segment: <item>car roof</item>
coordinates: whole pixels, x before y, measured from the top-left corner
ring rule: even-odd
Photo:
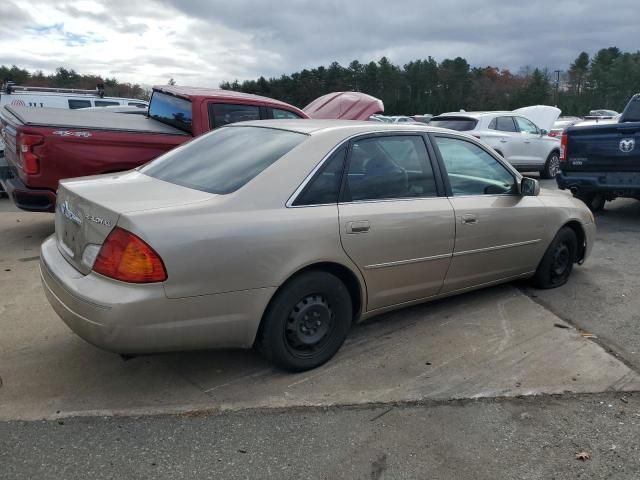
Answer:
[[[314,135],[329,131],[342,131],[346,135],[356,134],[360,133],[393,131],[416,132],[443,132],[452,133],[451,130],[435,127],[431,127],[425,124],[419,123],[386,123],[366,121],[344,120],[329,120],[297,119],[283,120],[261,120],[233,123],[222,128],[232,128],[248,126],[286,130],[310,135]]]
[[[300,111],[296,107],[281,101],[266,97],[231,90],[227,90],[203,87],[178,86],[168,85],[153,86],[153,90],[187,99],[205,98],[233,99],[263,103],[272,106],[282,106],[289,110],[294,109]]]

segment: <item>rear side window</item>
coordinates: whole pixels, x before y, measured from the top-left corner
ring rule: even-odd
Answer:
[[[297,119],[301,118],[300,116],[290,111],[274,108],[272,110],[272,114],[274,119]]]
[[[340,189],[346,151],[346,146],[342,146],[332,154],[299,196],[294,203],[295,206],[308,205],[317,205],[337,203]]]
[[[90,100],[69,99],[68,102],[69,108],[72,109],[88,108],[92,106]]]
[[[100,107],[115,106],[120,105],[120,103],[115,101],[109,101],[99,100],[95,100],[94,102],[96,107]]]
[[[474,129],[477,124],[477,120],[469,118],[449,118],[445,117],[437,118],[437,117],[432,119],[429,123],[430,126],[445,128],[458,131],[469,131]]]
[[[438,195],[434,176],[423,139],[419,136],[385,136],[361,139],[354,141],[351,150],[347,175],[347,200],[358,201],[384,199],[430,197]]]
[[[154,92],[149,106],[149,116],[161,122],[175,127],[188,133],[192,133],[192,108],[191,101],[181,98],[159,92]]]
[[[256,127],[229,127],[213,131],[163,155],[140,169],[142,173],[161,180],[201,191],[217,194],[228,194],[240,188],[307,138],[304,134],[289,131]]]
[[[243,121],[260,120],[259,106],[236,104],[210,104],[210,122],[212,128],[218,128],[225,125]]]

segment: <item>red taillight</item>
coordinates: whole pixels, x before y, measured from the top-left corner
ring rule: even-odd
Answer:
[[[93,267],[94,271],[105,276],[126,282],[141,283],[163,282],[168,278],[162,259],[150,246],[137,236],[117,226],[108,236],[101,248]]]
[[[560,161],[566,161],[567,159],[567,134],[563,133],[561,137],[560,154]]]
[[[17,146],[21,161],[23,170],[27,174],[33,175],[39,173],[40,168],[38,156],[34,153],[33,148],[43,142],[43,136],[34,134],[29,134],[19,133],[17,140]]]

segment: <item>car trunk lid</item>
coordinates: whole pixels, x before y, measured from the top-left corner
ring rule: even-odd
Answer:
[[[89,273],[101,245],[116,225],[121,215],[132,212],[172,207],[210,200],[214,195],[158,180],[134,170],[121,174],[66,180],[61,182],[58,191],[55,219],[55,233],[58,247],[64,257],[78,270],[85,275]]]

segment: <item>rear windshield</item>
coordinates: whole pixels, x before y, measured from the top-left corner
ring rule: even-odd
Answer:
[[[149,107],[149,116],[164,123],[175,127],[188,133],[192,133],[192,110],[191,101],[166,94],[158,92],[154,92],[151,99]]]
[[[429,122],[429,126],[433,126],[443,128],[459,131],[466,131],[473,130],[477,124],[477,120],[468,118],[453,118],[443,117],[439,118],[435,117]]]
[[[624,113],[624,122],[640,122],[640,97],[634,97]]]
[[[303,134],[289,131],[257,127],[222,127],[167,153],[140,169],[142,173],[158,179],[201,191],[218,194],[228,194],[240,188],[303,141],[307,136]]]

